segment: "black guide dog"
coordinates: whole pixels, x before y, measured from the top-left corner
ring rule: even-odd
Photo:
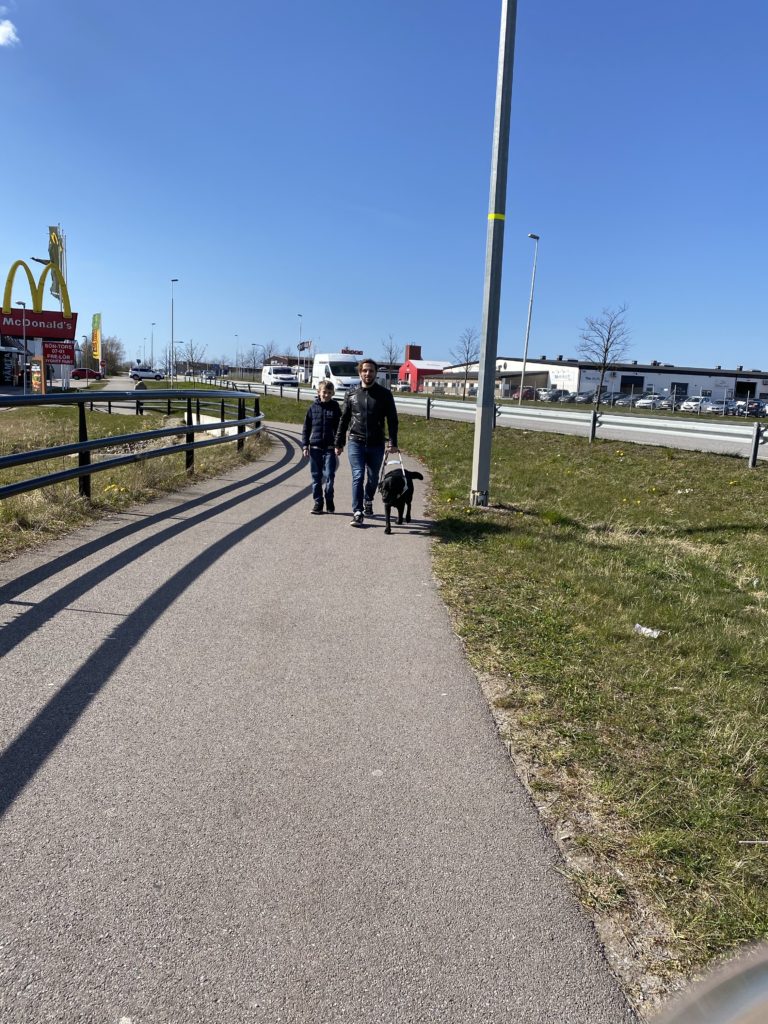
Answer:
[[[398,512],[397,524],[402,525],[404,517],[407,523],[411,523],[411,507],[414,491],[413,479],[424,480],[422,473],[405,470],[400,464],[386,471],[379,485],[385,511],[385,534],[391,534],[391,511],[394,507]]]

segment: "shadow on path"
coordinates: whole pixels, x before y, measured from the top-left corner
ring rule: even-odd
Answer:
[[[100,692],[146,631],[178,597],[231,548],[305,498],[307,489],[301,489],[266,512],[209,545],[140,604],[120,623],[48,702],[0,756],[0,818],[4,814]],[[37,604],[7,628],[11,635],[1,644],[0,653],[5,653],[72,601],[129,563],[181,532],[213,518],[259,493],[284,481],[303,469],[300,463],[262,487],[256,487],[190,519],[179,522],[120,553]],[[286,438],[280,437],[287,453],[277,464],[280,468],[293,457]],[[172,511],[149,519],[159,521],[173,516]],[[48,576],[47,566],[28,575]],[[132,526],[119,532],[123,537],[141,527]],[[226,492],[234,488],[226,488],[204,499]],[[91,547],[90,543],[77,550]]]

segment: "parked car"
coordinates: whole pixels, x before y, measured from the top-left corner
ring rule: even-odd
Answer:
[[[762,417],[766,415],[766,403],[759,399],[751,398],[747,400],[740,400],[735,403],[737,415]]]
[[[701,406],[709,399],[702,396],[694,396],[685,400],[680,406],[680,410],[684,412],[701,412]]]
[[[636,401],[635,406],[637,408],[641,408],[658,409],[663,399],[662,395],[653,394],[648,394],[641,397]]]
[[[86,368],[78,367],[71,372],[70,377],[77,380],[86,379],[93,379],[98,380],[102,379],[102,374],[98,371]]]
[[[558,402],[563,394],[569,393],[563,389],[551,389],[544,392],[543,394],[539,391],[539,401]]]
[[[411,384],[407,381],[399,381],[395,384],[394,389],[398,392],[406,393],[411,391]],[[468,393],[472,393],[472,387],[468,388]]]
[[[724,399],[715,401],[711,400],[702,403],[702,412],[719,415],[736,415],[736,401],[729,399]]]
[[[595,391],[585,391],[577,393],[574,397],[574,402],[577,404],[584,404],[593,402],[595,398]]]
[[[149,367],[139,366],[133,366],[129,372],[129,376],[132,380],[151,379],[160,380],[164,379],[164,374],[160,371]]]
[[[639,395],[623,394],[616,398],[613,404],[618,407],[632,407],[641,396]]]
[[[625,397],[622,392],[608,392],[610,393],[603,394],[600,399],[601,403],[609,406],[613,406],[617,404],[619,399]],[[597,401],[596,392],[592,399],[593,403]]]
[[[573,403],[576,397],[576,393],[565,390],[558,400],[561,403]]]
[[[205,370],[201,372],[201,380],[215,380],[216,376],[215,372],[212,370]]]
[[[522,390],[522,400],[534,400],[536,397],[536,390],[532,387],[524,387]],[[521,396],[520,388],[518,387],[513,392],[511,396],[512,400],[519,400]]]

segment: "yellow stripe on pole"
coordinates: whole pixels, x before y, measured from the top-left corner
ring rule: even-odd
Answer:
[[[505,220],[505,215],[497,213],[489,213],[488,218],[490,220]]]

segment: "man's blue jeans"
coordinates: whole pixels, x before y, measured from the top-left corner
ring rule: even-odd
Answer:
[[[384,456],[384,445],[374,446],[367,446],[360,442],[349,440],[347,448],[352,474],[352,512],[363,512],[364,502],[372,502],[378,485],[378,478]]]
[[[322,502],[324,497],[326,502],[334,499],[334,480],[337,464],[337,459],[333,447],[325,449],[317,447],[310,447],[309,453],[310,469],[312,480],[312,497],[315,502]]]

